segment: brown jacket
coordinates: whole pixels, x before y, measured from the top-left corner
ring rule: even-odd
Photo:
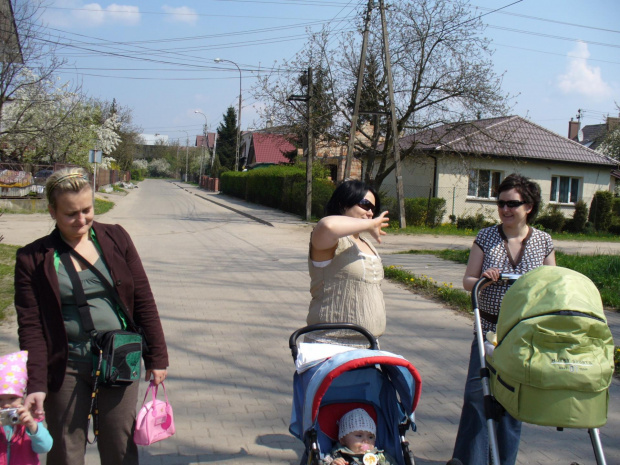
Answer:
[[[51,234],[35,241],[17,251],[15,271],[15,303],[18,320],[20,349],[28,351],[28,393],[55,391],[59,390],[64,379],[68,356],[68,346],[61,308],[58,278],[54,265],[54,246],[61,237],[56,228]],[[113,279],[113,284],[137,325],[143,328],[149,350],[143,356],[146,369],[162,369],[168,366],[167,348],[156,304],[145,272],[137,251],[127,232],[119,225],[110,225],[94,222],[93,226],[105,262]]]

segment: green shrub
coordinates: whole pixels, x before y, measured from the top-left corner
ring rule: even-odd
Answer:
[[[130,174],[131,172],[131,180],[139,181],[143,181],[145,177],[146,173],[146,170],[142,169],[131,169]]]
[[[405,210],[405,220],[407,225],[412,226],[421,226],[426,224],[427,214],[428,213],[427,206],[427,200],[424,198],[404,198]]]
[[[608,232],[609,232],[615,235],[620,235],[620,217],[612,217],[612,222],[608,230]]]
[[[566,222],[566,219],[561,210],[559,205],[556,204],[546,205],[544,212],[536,217],[536,224],[541,226],[545,231],[561,232]]]
[[[620,218],[620,198],[613,198],[612,203],[612,212],[615,216]]]
[[[468,216],[458,217],[456,221],[457,229],[464,229],[477,230],[485,227],[486,221],[485,217],[481,212],[473,216],[471,215]]]
[[[577,233],[581,233],[585,232],[588,216],[588,211],[587,204],[583,200],[579,200],[575,205],[575,211],[572,218],[566,221],[565,225],[565,229],[570,232]]]
[[[427,198],[420,197],[416,198],[408,198],[404,199],[405,207],[405,219],[408,226],[424,226],[437,227],[441,222],[446,210],[445,208],[446,200],[441,198]],[[382,199],[382,210],[386,210],[393,212],[393,216],[397,215],[398,209],[396,199],[390,197],[386,197],[386,205],[384,205]]]
[[[306,180],[305,165],[299,164],[294,166],[288,165],[277,165],[253,169],[245,172],[238,172],[230,171],[222,173],[220,188],[222,192],[256,203],[303,216],[306,210]],[[331,196],[335,187],[333,183],[325,179],[313,179],[312,215],[319,218],[323,216],[324,207]],[[317,170],[320,176],[324,169],[320,165]]]
[[[596,191],[592,200],[589,216],[589,221],[593,223],[597,231],[607,231],[612,223],[612,206],[613,196],[611,192],[607,191]]]
[[[442,198],[431,198],[428,205],[428,209],[426,225],[432,227],[436,227],[441,225],[443,217],[446,212],[446,200]]]
[[[380,191],[379,196],[381,200],[381,211],[388,211],[390,216],[394,218],[398,217],[398,204],[396,198],[388,196],[384,191]]]

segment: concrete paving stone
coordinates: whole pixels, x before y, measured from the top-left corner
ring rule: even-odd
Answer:
[[[294,369],[287,343],[291,332],[304,324],[309,298],[306,253],[311,225],[284,213],[236,200],[230,204],[271,221],[275,227],[260,225],[165,182],[148,180],[105,215],[102,221],[123,224],[133,237],[153,287],[169,347],[171,363],[167,385],[179,432],[174,438],[140,449],[142,465],[163,464],[299,464],[303,444],[288,433]],[[472,334],[472,319],[447,309],[441,305],[410,293],[405,287],[385,281],[382,286],[388,311],[388,327],[381,339],[382,348],[404,356],[418,368],[423,380],[422,398],[417,411],[418,433],[408,432],[419,465],[446,465],[456,434]],[[587,433],[559,437],[555,432],[525,424],[517,463],[529,465],[567,465],[576,458],[583,465],[594,463]],[[412,249],[470,248],[473,238],[402,236],[389,234],[378,248],[383,257],[397,251]],[[620,392],[620,382],[612,384],[609,423],[601,435],[609,464],[620,463],[620,415],[615,400]],[[416,267],[439,282],[457,282],[461,279],[447,276],[430,258],[404,254],[416,274]],[[99,463],[95,450],[90,446],[86,455],[86,465]],[[10,338],[0,330],[0,343],[15,344],[15,328]],[[28,242],[44,234],[43,225],[30,240],[23,234],[16,235]],[[5,237],[15,237],[14,233],[3,233],[4,214],[0,219],[0,228]],[[227,202],[227,197],[213,194],[218,202]]]

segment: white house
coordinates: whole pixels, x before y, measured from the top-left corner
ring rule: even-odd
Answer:
[[[611,190],[615,184],[613,172],[618,169],[618,162],[600,153],[596,152],[518,116],[503,117],[477,120],[457,125],[444,125],[401,138],[399,142],[402,152],[411,151],[411,155],[403,160],[402,169],[405,197],[440,197],[446,199],[446,215],[462,216],[480,213],[496,220],[496,188],[506,175],[516,172],[535,180],[541,186],[543,203],[559,204],[566,216],[572,216],[575,201],[584,200],[589,206],[595,192],[601,190]],[[395,197],[395,176],[388,176],[380,188]]]

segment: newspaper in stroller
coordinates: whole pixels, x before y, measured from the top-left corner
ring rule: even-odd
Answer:
[[[377,448],[383,450],[394,458],[399,465],[414,465],[414,456],[405,437],[406,431],[410,428],[415,431],[414,413],[421,394],[421,379],[415,367],[401,356],[379,350],[374,336],[364,328],[351,324],[316,324],[299,329],[291,335],[289,343],[297,368],[294,377],[294,394],[290,428],[290,432],[305,443],[305,451],[300,463],[316,465],[329,453],[337,440],[338,432],[337,420],[346,413],[357,408],[365,409],[376,423]],[[298,337],[309,332],[327,330],[352,330],[363,334],[369,341],[370,349],[357,349],[350,347],[327,344],[297,344]]]
[[[612,336],[605,317],[599,292],[590,279],[580,273],[561,267],[541,266],[521,276],[502,274],[499,279],[513,283],[504,296],[500,309],[495,336],[487,334],[487,343],[483,341],[477,293],[491,280],[483,278],[477,282],[472,291],[472,301],[482,369],[481,374],[491,455],[494,464],[499,464],[494,417],[498,415],[497,402],[516,419],[531,424],[561,428],[587,428],[598,465],[606,465],[598,428],[606,423],[610,388],[614,368]]]

